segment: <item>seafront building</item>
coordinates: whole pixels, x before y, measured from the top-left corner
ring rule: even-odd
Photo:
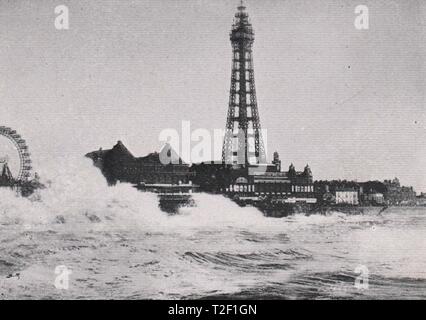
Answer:
[[[189,165],[184,162],[168,143],[158,152],[154,152],[142,157],[135,157],[120,140],[112,149],[104,150],[102,148],[96,151],[86,154],[102,172],[111,186],[119,182],[124,182],[138,184],[142,182],[146,184],[186,184],[190,182],[192,175],[189,170]]]

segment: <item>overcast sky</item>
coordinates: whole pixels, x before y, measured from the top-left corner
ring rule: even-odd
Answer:
[[[49,159],[80,155],[100,147],[109,148],[120,138],[135,155],[144,155],[161,147],[158,137],[164,128],[180,129],[182,120],[191,120],[191,128],[220,129],[225,127],[229,93],[231,62],[230,30],[238,0],[146,0],[130,1],[0,0],[0,94],[1,124],[15,128],[28,141],[36,167]],[[425,107],[426,1],[369,1],[247,0],[246,4],[256,35],[254,46],[254,63],[259,110],[262,127],[268,130],[268,153],[279,151],[285,168],[292,161],[300,171],[309,162],[315,179],[343,178],[363,180],[399,177],[402,183],[415,186],[418,191],[426,191],[426,124]],[[56,30],[54,7],[61,4],[69,6],[70,30]],[[354,27],[355,7],[363,3],[369,7],[369,30],[358,30]]]

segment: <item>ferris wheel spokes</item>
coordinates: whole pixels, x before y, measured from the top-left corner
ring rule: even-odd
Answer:
[[[30,158],[30,154],[28,151],[28,147],[25,140],[14,130],[8,127],[4,126],[0,126],[0,135],[10,140],[14,145],[16,149],[19,156],[20,162],[20,167],[18,175],[15,179],[19,182],[24,182],[28,181],[28,180],[31,175],[32,166],[31,165],[32,162]]]

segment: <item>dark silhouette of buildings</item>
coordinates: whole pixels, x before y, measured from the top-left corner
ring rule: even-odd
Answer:
[[[328,203],[339,203],[338,199],[340,194],[341,198],[340,203],[357,204],[356,201],[350,201],[349,197],[353,199],[358,198],[359,204],[366,205],[414,205],[417,199],[414,189],[410,187],[401,186],[399,180],[396,178],[392,180],[359,182],[343,180],[319,181],[314,181],[315,189],[319,202]],[[346,197],[342,200],[342,196]]]
[[[385,200],[388,204],[392,205],[396,205],[413,204],[416,202],[416,194],[413,187],[401,186],[398,178],[394,178],[393,180],[384,180],[384,184],[386,187]]]
[[[132,153],[127,149],[120,140],[112,149],[106,150],[99,149],[98,151],[91,152],[85,155],[92,159],[95,165],[101,169],[109,184],[115,184],[118,182],[125,182],[137,184],[142,182],[151,184],[156,183],[173,184],[188,183],[191,175],[188,164],[184,163],[170,145],[166,144],[159,153],[157,152],[151,153],[144,157],[134,157]]]

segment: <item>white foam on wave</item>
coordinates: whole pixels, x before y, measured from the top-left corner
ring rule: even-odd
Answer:
[[[41,172],[42,182],[48,187],[37,191],[37,194],[29,198],[16,197],[15,192],[5,189],[0,190],[0,209],[2,213],[0,217],[0,223],[7,224],[18,222],[31,225],[56,223],[61,216],[65,224],[78,223],[83,225],[88,223],[88,217],[98,217],[101,222],[113,221],[116,226],[132,225],[136,223],[151,224],[157,224],[167,219],[157,207],[157,198],[151,194],[142,194],[128,184],[118,184],[112,187],[108,186],[100,171],[91,164],[91,160],[78,158],[69,160],[62,159],[51,163],[48,168],[42,168]]]
[[[129,184],[118,184],[114,186],[108,186],[105,179],[98,168],[94,167],[91,160],[79,157],[58,159],[45,164],[39,170],[42,181],[47,187],[29,198],[16,197],[16,193],[7,189],[0,189],[0,224],[21,224],[28,226],[63,223],[64,225],[85,227],[89,225],[93,228],[98,229],[111,227],[118,228],[134,227],[138,228],[151,227],[159,228],[204,227],[215,227],[222,228],[228,226],[248,227],[276,225],[279,220],[265,218],[262,213],[252,207],[240,207],[229,199],[220,195],[198,194],[193,195],[197,207],[187,207],[179,209],[179,214],[170,216],[158,208],[158,199],[155,194],[139,192]]]
[[[28,226],[63,223],[71,227],[78,225],[82,227],[89,226],[94,229],[111,228],[153,228],[178,229],[184,227],[202,227],[223,228],[228,226],[270,231],[275,229],[291,231],[300,228],[304,229],[317,225],[330,225],[344,223],[361,223],[370,220],[374,221],[381,218],[366,215],[350,216],[339,213],[334,213],[330,215],[297,215],[284,218],[267,218],[258,209],[251,207],[241,207],[221,195],[201,194],[193,194],[197,207],[181,208],[178,215],[170,216],[158,208],[158,200],[155,194],[139,192],[129,184],[118,184],[112,187],[107,185],[106,181],[98,168],[94,167],[90,159],[79,157],[54,159],[38,168],[43,182],[48,188],[37,191],[37,195],[29,199],[17,197],[13,191],[6,189],[0,189],[0,224],[21,224]],[[40,197],[39,201],[33,201],[34,197]]]
[[[94,167],[88,158],[56,159],[38,170],[47,188],[38,192],[39,201],[17,197],[13,191],[0,188],[0,223],[2,246],[6,259],[20,265],[22,260],[30,265],[28,269],[20,270],[22,279],[33,291],[33,296],[38,297],[45,290],[56,297],[52,282],[54,266],[61,264],[70,265],[75,276],[95,284],[96,291],[87,293],[87,282],[73,282],[75,289],[69,293],[72,297],[92,294],[96,297],[106,295],[111,289],[104,284],[124,272],[132,280],[121,285],[123,295],[128,296],[130,292],[143,292],[143,296],[168,297],[175,293],[185,296],[197,292],[236,292],[238,288],[254,286],[270,281],[286,283],[295,270],[267,270],[263,272],[242,272],[239,267],[216,266],[212,263],[198,263],[182,258],[189,252],[211,257],[237,255],[237,259],[254,254],[269,263],[269,257],[279,252],[306,252],[307,259],[289,259],[285,254],[276,262],[292,263],[296,271],[304,273],[352,271],[360,264],[367,266],[371,273],[393,277],[415,277],[424,279],[425,261],[422,254],[425,248],[424,229],[415,225],[404,226],[408,222],[406,212],[400,211],[380,216],[363,215],[353,216],[336,213],[327,216],[317,215],[297,215],[284,218],[268,218],[253,207],[241,207],[221,195],[193,194],[197,205],[193,208],[182,208],[178,215],[170,216],[158,208],[158,200],[155,194],[141,193],[127,183],[109,187],[99,169]],[[14,289],[18,298],[22,294],[15,278],[11,278],[0,292]],[[22,232],[22,228],[41,232],[37,234]],[[27,257],[23,259],[13,256],[17,251]],[[95,268],[97,273],[93,273],[89,268]],[[425,224],[425,218],[417,223]],[[101,235],[95,231],[107,231]]]
[[[0,224],[21,224],[28,226],[63,223],[67,225],[77,225],[100,229],[110,227],[138,227],[174,228],[185,227],[222,227],[231,226],[253,228],[291,228],[295,225],[331,223],[341,220],[341,215],[323,216],[297,216],[283,219],[269,218],[264,217],[262,213],[253,207],[240,207],[229,199],[220,195],[194,194],[196,207],[190,208],[182,208],[179,215],[170,216],[158,209],[158,200],[155,194],[139,192],[129,184],[118,184],[112,187],[107,184],[99,169],[93,166],[90,159],[80,157],[56,159],[44,164],[39,170],[43,182],[47,187],[29,199],[16,197],[15,193],[7,189],[0,189]],[[33,200],[39,198],[38,202]]]

